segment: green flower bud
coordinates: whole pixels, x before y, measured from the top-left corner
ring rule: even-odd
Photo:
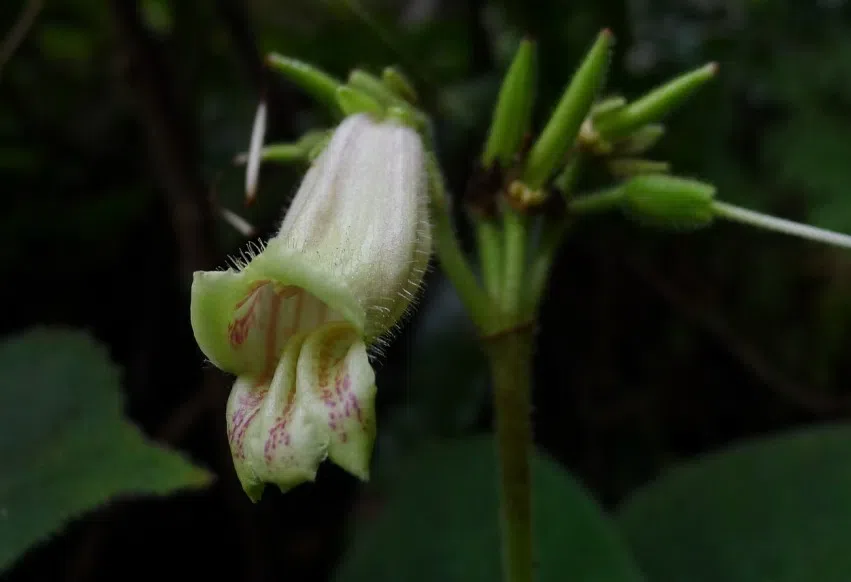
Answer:
[[[489,167],[497,160],[503,168],[509,166],[520,149],[524,137],[529,128],[534,103],[536,68],[536,53],[535,44],[529,40],[522,40],[513,61],[505,76],[494,111],[487,141],[482,156],[482,166]]]
[[[621,204],[624,211],[628,216],[644,224],[676,230],[693,230],[707,226],[711,223],[715,214],[713,203],[715,192],[714,186],[694,180],[662,174],[648,174],[632,177],[620,189],[622,195]]]
[[[589,112],[603,84],[608,67],[609,55],[613,37],[611,32],[607,29],[602,31],[583,62],[574,75],[549,121],[528,154],[523,175],[523,179],[531,189],[537,189],[543,186],[558,167],[563,164],[565,155],[576,141],[582,124]]]
[[[619,158],[608,161],[608,169],[616,178],[627,178],[638,175],[647,174],[661,174],[670,172],[670,166],[669,162],[630,158]]]
[[[661,138],[665,132],[664,126],[660,124],[648,124],[633,132],[628,136],[618,142],[617,147],[618,152],[625,155],[638,155],[642,154],[654,146]]]
[[[614,112],[594,122],[595,130],[603,139],[610,140],[626,136],[647,124],[657,122],[668,114],[699,89],[717,73],[718,67],[714,62],[689,73],[683,75],[657,88],[641,98]]]
[[[410,103],[415,104],[418,100],[418,96],[413,85],[401,71],[393,67],[386,67],[382,73],[382,82],[397,95],[401,97]]]
[[[610,114],[621,109],[627,104],[627,100],[623,97],[619,96],[613,96],[600,101],[593,106],[590,113],[590,118],[594,121],[601,119]]]
[[[367,72],[362,70],[355,69],[350,74],[348,80],[349,86],[362,92],[369,96],[385,107],[394,106],[407,106],[407,102],[386,85],[382,80]]]
[[[284,218],[280,231],[261,249],[252,246],[236,267],[221,271],[195,273],[191,297],[191,324],[200,349],[215,366],[237,376],[227,407],[228,436],[237,474],[249,497],[258,500],[266,483],[277,484],[283,491],[315,477],[318,466],[326,457],[356,476],[366,480],[375,432],[375,378],[367,354],[367,346],[380,340],[409,307],[421,283],[431,250],[425,151],[416,131],[388,120],[377,122],[363,114],[346,118],[334,132],[326,147],[309,169]]]
[[[347,86],[342,86],[338,88],[336,93],[338,106],[343,112],[347,116],[355,115],[361,113],[367,113],[380,118],[384,113],[384,109],[381,103],[368,94]]]

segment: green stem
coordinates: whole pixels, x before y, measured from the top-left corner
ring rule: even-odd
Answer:
[[[503,308],[506,313],[513,314],[517,312],[520,305],[523,288],[526,263],[526,252],[528,233],[528,225],[526,217],[509,208],[504,213],[504,263],[502,301]]]
[[[539,305],[549,280],[551,268],[569,225],[566,219],[558,222],[548,222],[544,224],[541,239],[530,266],[526,277],[528,290],[524,297],[524,309],[530,319],[534,319]]]
[[[579,152],[571,157],[562,171],[554,180],[554,185],[562,194],[566,202],[569,202],[572,196],[574,187],[579,177],[583,164],[584,158]]]
[[[533,578],[533,551],[530,459],[533,445],[530,401],[531,387],[532,330],[514,330],[487,340],[486,349],[493,377],[496,438],[500,470],[500,487],[502,539],[503,582],[531,582]]]
[[[502,234],[495,221],[489,218],[480,218],[475,219],[479,256],[485,288],[493,299],[498,299],[501,293],[502,269]]]
[[[436,159],[429,155],[427,166],[430,183],[431,206],[435,249],[445,273],[456,289],[466,309],[481,333],[493,378],[494,390],[495,425],[500,472],[500,487],[504,582],[533,582],[533,554],[530,456],[532,448],[531,389],[532,330],[527,325],[520,310],[526,250],[527,226],[525,218],[512,212],[506,214],[504,270],[500,269],[502,281],[495,277],[492,281],[507,283],[502,288],[512,294],[504,297],[512,310],[496,303],[480,285],[461,250],[453,229],[443,180]],[[494,233],[485,232],[485,254],[499,250],[499,230],[493,225]],[[483,262],[483,266],[493,260],[491,256]]]
[[[492,331],[498,320],[498,313],[495,305],[488,295],[480,286],[461,249],[454,231],[452,220],[449,211],[449,204],[439,166],[433,156],[428,156],[427,169],[429,181],[430,204],[433,226],[433,239],[435,250],[444,272],[455,288],[468,314],[481,331],[486,334]]]
[[[619,187],[610,189],[578,197],[571,200],[568,204],[568,208],[570,212],[580,214],[585,214],[606,211],[613,209],[620,205],[623,199],[623,190]]]

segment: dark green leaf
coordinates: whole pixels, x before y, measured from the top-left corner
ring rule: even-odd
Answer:
[[[117,496],[165,494],[180,488],[204,486],[211,476],[179,456],[148,441],[135,426],[122,419],[118,370],[110,361],[104,349],[83,333],[56,329],[35,329],[0,343],[0,427],[0,535],[0,570],[7,568],[27,548],[58,530],[64,523]]]
[[[851,425],[815,428],[750,442],[672,470],[630,498],[621,509],[620,520],[641,564],[653,582],[805,582],[846,582],[851,579],[851,554],[848,550],[848,541],[851,537]]]
[[[494,443],[488,436],[429,446],[396,467],[397,476],[377,517],[357,523],[352,536],[352,546],[337,575],[338,582],[388,582],[392,581],[491,582],[500,579],[497,472]],[[635,582],[642,579],[608,519],[583,489],[554,462],[542,456],[533,457],[534,490],[534,513],[540,581]]]

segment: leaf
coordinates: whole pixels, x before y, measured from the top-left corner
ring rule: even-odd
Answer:
[[[487,366],[476,332],[455,291],[445,278],[431,283],[430,293],[432,297],[425,306],[422,322],[412,331],[411,358],[404,389],[404,414],[410,429],[426,436],[454,436],[462,434],[473,426],[489,396],[487,385]]]
[[[620,509],[620,521],[650,581],[726,582],[846,582],[851,579],[851,554],[848,550],[848,541],[851,537],[851,425],[807,429],[753,441],[669,471],[655,482],[634,494]]]
[[[0,571],[10,567],[27,548],[59,530],[64,523],[118,496],[165,494],[184,487],[201,487],[210,482],[211,475],[189,463],[176,453],[165,450],[148,441],[137,428],[122,418],[118,369],[111,363],[105,349],[82,332],[60,329],[37,328],[0,342],[0,467]]]
[[[453,287],[443,276],[436,276],[429,282],[424,301],[418,308],[418,323],[411,327],[411,336],[406,351],[410,354],[407,362],[397,361],[396,371],[388,373],[379,382],[386,394],[395,390],[398,401],[388,407],[380,422],[371,472],[370,481],[380,487],[385,478],[392,478],[394,468],[410,451],[437,438],[452,438],[467,435],[480,420],[490,399],[487,363],[478,341],[478,336]]]
[[[338,582],[442,581],[457,582],[493,581],[500,579],[497,473],[494,441],[489,436],[428,445],[400,465],[386,501],[373,521],[360,520],[352,532],[352,545],[337,574]],[[540,581],[636,582],[642,579],[612,524],[586,492],[552,460],[536,454],[532,461],[534,481],[534,514]]]

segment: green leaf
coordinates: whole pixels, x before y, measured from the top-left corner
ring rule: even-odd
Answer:
[[[491,582],[500,578],[497,472],[494,440],[488,436],[430,445],[397,467],[397,476],[377,516],[371,521],[363,520],[357,523],[352,536],[352,545],[337,574],[337,582],[386,582],[402,580],[409,582]],[[538,553],[538,581],[635,582],[642,580],[614,527],[598,506],[576,482],[553,461],[539,455],[532,458],[534,490],[534,515]]]
[[[620,520],[642,566],[652,581],[727,582],[845,582],[851,579],[851,554],[848,550],[848,541],[851,537],[851,425],[807,429],[750,442],[672,470],[630,498],[620,510]]]
[[[64,523],[118,496],[165,494],[184,487],[202,487],[211,480],[211,476],[174,453],[150,443],[136,427],[122,419],[118,369],[111,363],[105,350],[82,332],[60,329],[37,328],[0,342],[0,427],[0,548],[0,571],[9,567],[29,547],[59,530]]]

